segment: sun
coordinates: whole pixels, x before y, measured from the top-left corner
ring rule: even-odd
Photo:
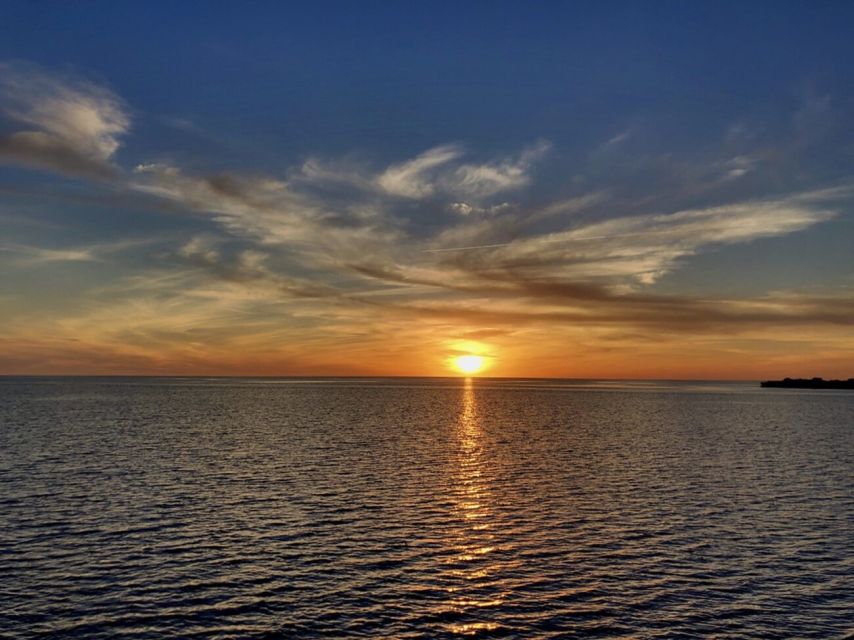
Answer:
[[[485,364],[484,359],[482,356],[468,354],[455,357],[452,361],[454,367],[462,373],[468,375],[475,374],[482,370]]]

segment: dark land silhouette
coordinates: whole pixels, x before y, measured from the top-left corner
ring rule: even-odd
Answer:
[[[847,380],[825,380],[819,377],[809,378],[811,379],[799,378],[794,379],[788,377],[781,380],[761,381],[761,387],[782,388],[815,389],[849,389],[854,390],[854,377]]]

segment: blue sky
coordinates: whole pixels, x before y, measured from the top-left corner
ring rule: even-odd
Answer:
[[[854,7],[844,2],[454,3],[19,3],[6,3],[0,29],[0,266],[6,275],[0,291],[8,342],[0,367],[5,372],[441,373],[448,358],[472,350],[489,357],[495,375],[612,375],[721,377],[748,364],[757,375],[785,367],[843,375],[854,361],[850,321],[854,265],[854,130],[854,45],[850,36]]]

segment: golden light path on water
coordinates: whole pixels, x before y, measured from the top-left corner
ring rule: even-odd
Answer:
[[[486,611],[503,605],[507,596],[506,590],[496,575],[501,573],[495,555],[497,549],[494,516],[494,501],[487,459],[484,449],[484,435],[472,378],[466,378],[462,391],[461,407],[457,427],[458,446],[455,463],[452,489],[458,525],[452,536],[451,545],[456,551],[449,564],[448,609],[466,615],[467,620],[448,624],[448,631],[460,635],[476,635],[496,629],[499,625],[491,620],[476,621],[478,609]]]

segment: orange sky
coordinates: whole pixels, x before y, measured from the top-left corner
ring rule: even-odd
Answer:
[[[209,338],[190,339],[191,329],[182,326],[183,337],[159,336],[175,330],[175,316],[136,317],[136,330],[129,331],[120,317],[112,327],[102,318],[66,319],[61,323],[45,323],[42,327],[17,328],[15,337],[0,337],[2,374],[284,375],[380,375],[433,376],[460,375],[451,362],[455,356],[468,353],[484,356],[485,367],[478,375],[505,377],[764,379],[793,375],[849,378],[853,350],[847,330],[822,327],[812,333],[753,329],[735,335],[712,332],[703,334],[681,333],[671,335],[630,333],[623,329],[545,325],[464,328],[437,320],[374,321],[368,333],[342,326],[319,335],[307,328],[302,335],[278,330],[271,320],[269,330],[242,334],[239,327],[229,327]],[[474,340],[465,335],[487,336]]]

